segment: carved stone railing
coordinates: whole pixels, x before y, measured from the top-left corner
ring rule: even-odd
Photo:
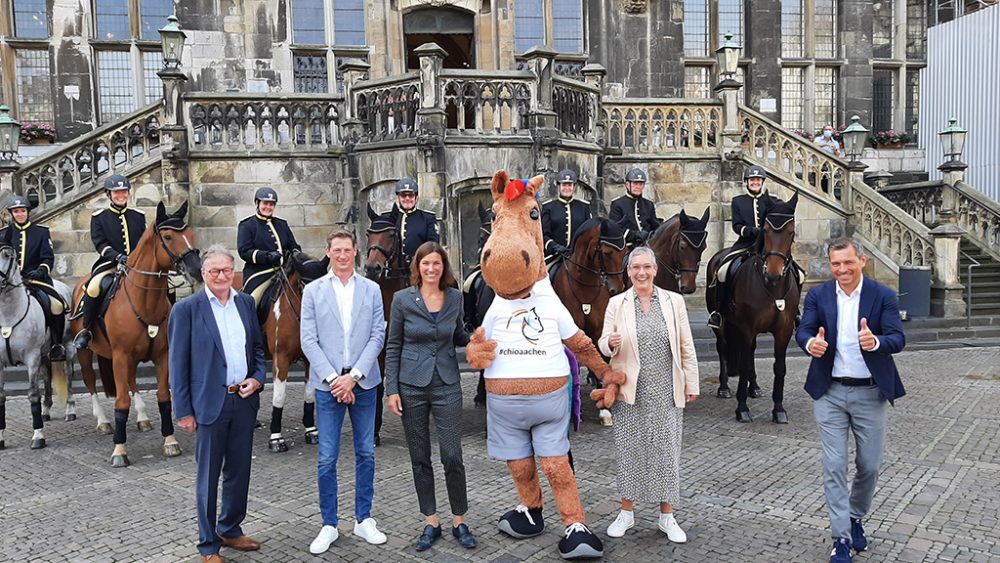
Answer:
[[[160,128],[162,120],[162,103],[155,103],[97,129],[63,145],[57,149],[30,162],[18,171],[16,186],[19,194],[27,196],[34,206],[33,218],[42,221],[51,211],[80,200],[100,190],[106,177],[115,174],[128,175],[160,161]]]
[[[841,159],[823,151],[813,144],[788,132],[776,123],[750,108],[739,106],[739,118],[744,157],[749,162],[762,165],[770,171],[783,176],[784,180],[796,186],[802,186],[827,199],[838,201],[848,184],[848,172],[847,163]]]
[[[958,225],[966,230],[966,235],[981,245],[996,257],[1000,254],[1000,204],[986,196],[974,188],[962,182],[949,187],[956,197],[955,206]]]
[[[935,256],[935,243],[928,227],[885,198],[872,188],[857,180],[850,187],[851,198],[850,205],[854,212],[854,223],[859,232],[899,265],[936,267]]]
[[[556,115],[556,126],[565,137],[578,140],[597,142],[592,133],[595,131],[595,120],[599,114],[600,108],[600,88],[577,80],[556,75],[553,79],[553,94],[552,98],[553,110]]]
[[[931,227],[936,226],[940,221],[940,217],[943,200],[943,191],[946,184],[940,181],[932,181],[887,187],[878,191],[884,197],[926,226]]]
[[[474,71],[445,69],[441,71],[441,109],[445,111],[448,135],[527,135],[529,126],[527,116],[536,97],[537,82],[533,73],[529,71]]]
[[[358,120],[363,124],[360,142],[370,142],[415,137],[419,130],[419,120],[416,114],[420,107],[420,83],[418,73],[413,72],[402,75],[374,80],[359,81],[353,92]]]
[[[672,100],[668,103],[653,99],[605,100],[601,108],[606,134],[607,146],[621,149],[624,153],[657,154],[686,153],[718,153],[717,144],[722,128],[722,104],[711,100]]]
[[[206,152],[218,152],[246,154],[252,151],[305,152],[325,153],[328,149],[341,144],[339,118],[342,99],[327,95],[305,94],[198,93],[184,96],[183,105],[190,150],[193,155]]]

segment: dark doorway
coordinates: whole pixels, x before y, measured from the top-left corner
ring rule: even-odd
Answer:
[[[493,202],[491,191],[487,185],[459,192],[458,201],[458,210],[462,264],[457,268],[453,268],[456,275],[461,274],[463,279],[479,264],[480,240],[482,223],[479,214],[480,206],[488,210],[492,208]]]
[[[414,11],[403,15],[403,24],[407,62],[407,70],[419,70],[419,60],[413,50],[426,43],[436,43],[445,50],[447,54],[443,62],[443,67],[453,69],[467,69],[475,67],[475,51],[474,18],[473,14],[460,10],[444,8],[433,8]]]

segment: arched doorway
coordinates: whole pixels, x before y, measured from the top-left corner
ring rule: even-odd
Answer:
[[[466,69],[475,67],[475,47],[474,18],[473,14],[462,10],[447,8],[431,8],[412,11],[403,15],[403,26],[407,66],[407,70],[419,70],[419,61],[413,50],[426,43],[436,43],[446,51],[447,55],[443,63],[443,68]]]

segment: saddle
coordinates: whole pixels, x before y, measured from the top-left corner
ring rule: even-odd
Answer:
[[[99,321],[103,324],[103,318],[113,299],[120,287],[123,272],[117,271],[112,275],[106,276],[101,280],[99,302],[95,319]],[[71,321],[82,316],[84,299],[81,299],[76,308],[68,318],[67,320]]]
[[[277,298],[279,289],[281,285],[278,271],[270,277],[270,282],[263,292],[259,301],[256,307],[257,318],[260,326],[263,326]]]

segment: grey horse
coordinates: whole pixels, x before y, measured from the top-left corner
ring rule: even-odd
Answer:
[[[50,410],[53,405],[52,397],[53,391],[65,404],[65,421],[69,422],[77,420],[75,399],[72,390],[72,381],[75,376],[76,354],[76,348],[73,342],[73,334],[67,321],[61,340],[65,350],[65,361],[61,370],[52,370],[55,366],[47,357],[43,359],[42,366],[48,377],[44,378],[45,385],[42,410],[43,421],[50,421]],[[53,279],[53,286],[68,304],[72,301],[72,291],[70,287],[57,279]],[[95,417],[107,427],[107,433],[111,432],[110,422],[98,403],[95,394],[92,400]]]
[[[49,343],[43,310],[38,301],[31,297],[22,281],[14,249],[10,245],[0,247],[0,449],[5,448],[6,413],[3,369],[22,363],[26,367],[29,381],[29,400],[32,417],[33,434],[31,449],[45,448],[42,413],[40,377],[43,372],[42,359],[48,354]]]

